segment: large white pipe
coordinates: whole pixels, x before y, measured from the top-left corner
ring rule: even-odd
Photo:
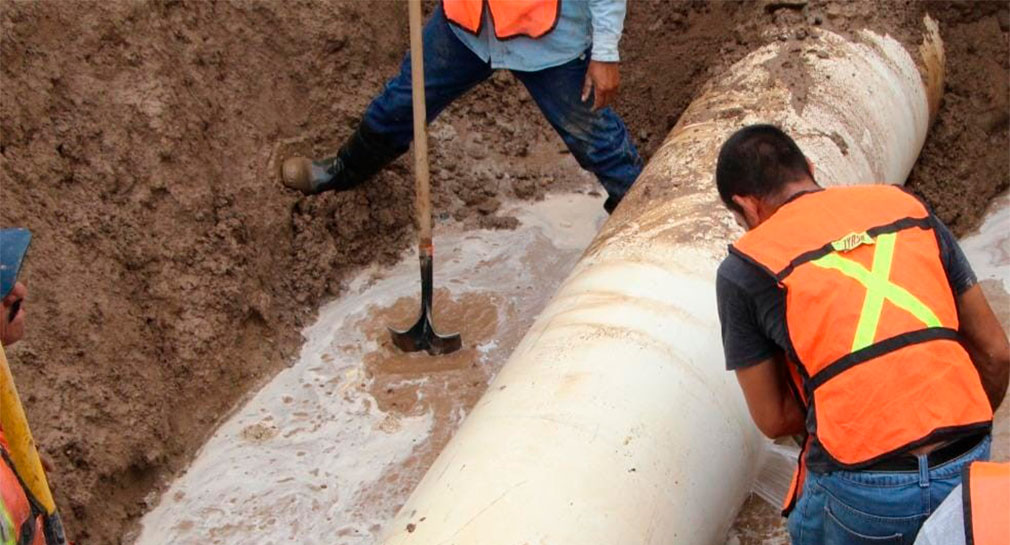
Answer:
[[[751,486],[764,443],[753,426],[732,374],[724,370],[714,292],[715,270],[737,228],[718,202],[712,177],[720,142],[742,125],[762,121],[783,125],[815,163],[818,180],[825,184],[879,181],[902,184],[917,157],[942,88],[943,53],[935,25],[928,21],[930,39],[914,57],[894,39],[862,31],[853,42],[826,31],[816,40],[772,44],[753,53],[703,89],[657,152],[625,202],[607,224],[385,532],[384,544],[522,545],[711,544],[722,539]]]

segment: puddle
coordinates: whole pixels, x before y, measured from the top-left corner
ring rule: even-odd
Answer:
[[[391,345],[386,326],[403,327],[417,319],[419,283],[416,254],[408,252],[401,263],[389,269],[369,269],[352,281],[346,295],[322,308],[317,322],[303,332],[307,339],[297,362],[280,374],[228,420],[202,448],[189,469],[162,496],[157,506],[143,518],[137,545],[276,544],[284,543],[357,545],[373,543],[382,524],[391,519],[564,278],[605,219],[601,197],[563,193],[531,205],[513,206],[522,225],[514,231],[460,231],[440,225],[436,230],[434,323],[441,332],[461,332],[464,344],[459,352],[439,357],[398,353]]]
[[[576,194],[555,196],[516,211],[522,223],[516,231],[437,231],[435,325],[444,332],[461,332],[465,347],[455,354],[438,357],[399,353],[392,348],[385,327],[409,325],[416,317],[418,284],[416,258],[412,253],[393,269],[369,269],[352,282],[346,296],[321,308],[319,320],[305,331],[307,340],[298,362],[281,373],[220,428],[200,452],[188,471],[164,493],[158,505],[143,518],[138,545],[186,544],[281,543],[359,545],[373,544],[382,524],[390,520],[565,277],[604,219],[598,199]],[[961,243],[1005,328],[1010,325],[1010,196],[998,198],[979,232],[966,237]],[[788,544],[788,539],[777,509],[751,496],[729,534],[726,545]],[[1005,403],[997,418],[994,458],[1007,461],[1010,448],[1009,404]]]

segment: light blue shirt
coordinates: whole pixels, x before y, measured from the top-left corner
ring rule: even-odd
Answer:
[[[607,62],[619,62],[618,44],[623,30],[623,24],[626,12],[626,0],[560,0],[561,8],[558,21],[554,29],[538,40],[522,36],[501,41],[494,36],[488,6],[484,10],[484,22],[480,34],[476,36],[451,23],[451,27],[456,36],[472,51],[485,62],[490,62],[492,68],[525,71],[536,71],[560,65],[577,58],[592,45],[591,60]]]

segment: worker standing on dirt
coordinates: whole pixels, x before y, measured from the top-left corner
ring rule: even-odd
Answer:
[[[477,84],[489,78],[496,69],[509,69],[526,87],[532,97],[582,167],[595,174],[608,194],[604,209],[612,212],[640,173],[643,164],[622,120],[609,106],[614,100],[619,86],[619,46],[627,0],[441,0],[423,31],[424,71],[427,118],[429,123],[447,106]],[[335,156],[315,161],[304,158],[289,158],[282,166],[283,183],[306,194],[353,189],[406,151],[412,139],[411,70],[409,53],[398,73],[368,107],[359,126]]]
[[[15,473],[2,427],[0,427],[0,545],[45,545],[43,518],[32,506],[20,481]],[[27,288],[21,283],[16,281],[17,271],[27,249],[28,239],[9,230],[0,230],[0,306],[0,345],[5,348],[23,338],[25,325],[25,311],[21,303],[27,295]]]
[[[814,180],[812,166],[791,138],[771,125],[752,125],[737,132],[722,146],[715,178],[722,200],[748,232],[733,245],[718,271],[717,295],[727,367],[735,372],[756,425],[770,438],[807,433],[799,467],[784,511],[794,545],[869,542],[910,544],[927,516],[959,482],[964,465],[989,456],[992,413],[1005,396],[1010,368],[1010,345],[960,248],[948,229],[915,197],[897,187],[877,185],[821,189]]]

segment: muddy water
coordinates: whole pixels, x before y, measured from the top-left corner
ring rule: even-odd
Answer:
[[[158,506],[144,518],[138,545],[228,543],[372,544],[382,524],[392,517],[565,276],[602,219],[596,200],[578,194],[551,198],[517,214],[524,224],[515,232],[439,232],[435,327],[463,334],[464,348],[455,354],[437,357],[399,353],[391,346],[385,327],[409,325],[416,317],[416,261],[412,255],[392,270],[369,270],[354,281],[347,296],[321,309],[319,321],[305,332],[307,340],[299,361],[269,384],[216,433],[188,470],[162,497]],[[1010,197],[1005,195],[996,202],[980,230],[961,242],[1001,322],[1010,330]],[[727,538],[726,545],[788,544],[788,539],[777,509],[752,495]],[[994,458],[1004,460],[1010,458],[1010,404],[1004,404],[997,416]]]
[[[514,211],[522,224],[514,231],[459,231],[447,226],[436,228],[435,324],[440,330],[461,332],[464,346],[458,353],[437,357],[399,353],[391,346],[386,326],[403,327],[417,319],[419,282],[416,257],[409,253],[395,268],[366,270],[352,282],[346,295],[322,308],[317,323],[305,330],[306,341],[297,363],[281,373],[220,428],[198,454],[188,471],[173,483],[143,520],[137,545],[276,544],[283,543],[349,545],[372,543],[381,524],[392,517],[563,279],[604,220],[601,198],[566,193]]]

